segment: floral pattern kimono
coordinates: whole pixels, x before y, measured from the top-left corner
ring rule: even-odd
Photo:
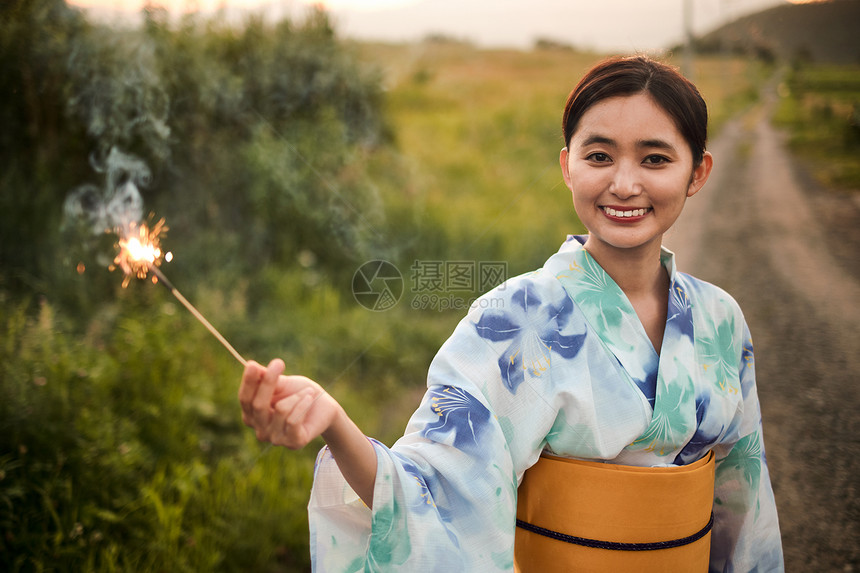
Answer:
[[[309,509],[312,555],[315,571],[512,571],[518,483],[544,450],[560,456],[638,466],[683,465],[697,460],[713,449],[717,459],[710,571],[782,571],[782,552],[776,509],[765,457],[750,335],[738,304],[723,290],[675,270],[673,254],[664,249],[661,258],[672,283],[661,354],[656,353],[626,296],[582,246],[586,237],[570,237],[540,270],[511,279],[478,299],[430,364],[426,396],[408,424],[404,436],[390,448],[374,441],[378,464],[372,510],[365,506],[344,481],[330,453],[324,448],[318,457]]]

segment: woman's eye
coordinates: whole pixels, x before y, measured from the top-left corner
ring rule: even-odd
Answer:
[[[643,162],[649,165],[661,165],[669,162],[669,159],[664,156],[658,155],[651,155],[647,157]]]
[[[608,155],[604,153],[600,152],[596,152],[587,156],[587,160],[600,163],[609,161],[610,159]]]

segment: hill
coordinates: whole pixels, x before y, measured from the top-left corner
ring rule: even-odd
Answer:
[[[700,52],[711,52],[728,51],[735,53],[753,54],[766,59],[809,60],[825,63],[847,64],[860,62],[860,36],[857,32],[857,27],[860,22],[860,0],[829,0],[831,1],[806,4],[786,4],[738,19],[711,32],[697,40],[697,47]]]

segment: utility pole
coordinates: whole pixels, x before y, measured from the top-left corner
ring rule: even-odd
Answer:
[[[694,81],[694,54],[692,20],[693,22],[693,0],[682,0],[682,16],[684,32],[684,44],[682,64],[682,72],[685,77],[691,81]]]

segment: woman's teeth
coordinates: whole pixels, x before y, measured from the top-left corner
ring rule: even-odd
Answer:
[[[618,217],[632,217],[643,216],[651,209],[645,208],[629,210],[621,211],[623,210],[618,210],[607,207],[603,207],[604,212],[608,215]]]

